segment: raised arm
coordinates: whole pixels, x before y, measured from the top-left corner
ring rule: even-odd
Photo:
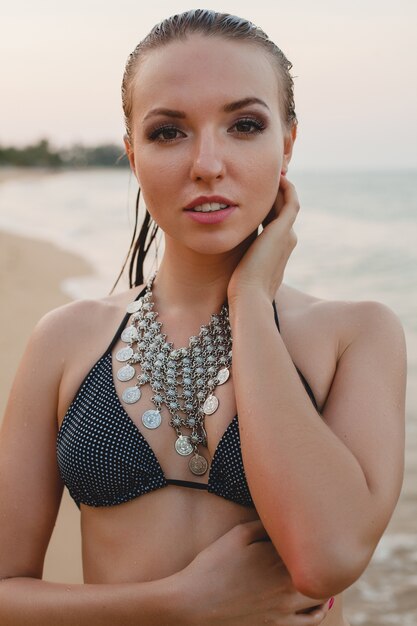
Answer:
[[[202,552],[183,570],[167,578],[143,583],[66,585],[41,580],[45,554],[55,522],[63,488],[56,461],[56,417],[59,387],[68,347],[74,332],[74,314],[78,303],[47,315],[35,329],[21,363],[10,396],[0,434],[0,622],[1,626],[143,626],[163,625],[212,626],[220,622],[226,626],[263,624],[265,619],[272,623],[294,626],[316,626],[325,617],[326,607],[309,614],[297,614],[321,603],[298,594],[271,543],[255,542],[265,534],[260,522],[236,527]]]
[[[404,335],[399,319],[384,305],[372,302],[356,303],[315,303],[315,312],[326,325],[322,341],[331,341],[334,355],[334,372],[329,373],[332,380],[321,416],[314,409],[299,378],[289,353],[275,325],[272,304],[281,284],[287,262],[297,242],[293,227],[300,206],[294,186],[282,175],[275,204],[263,223],[264,230],[252,243],[234,271],[227,288],[233,339],[233,369],[243,457],[248,482],[255,505],[267,531],[292,576],[296,588],[309,596],[318,597],[337,594],[352,584],[364,570],[391,516],[400,493],[403,474],[406,361]]]
[[[373,302],[340,304],[337,310],[329,311],[330,303],[315,303],[328,318],[328,332],[336,332],[340,338],[336,370],[321,416],[316,412],[305,391],[286,347],[275,325],[271,301],[261,292],[247,288],[230,305],[233,340],[233,365],[237,405],[241,428],[242,451],[248,482],[255,505],[270,537],[289,570],[297,589],[312,597],[337,594],[355,581],[364,570],[391,516],[400,493],[403,474],[405,380],[406,367],[404,336],[398,319],[386,306]]]

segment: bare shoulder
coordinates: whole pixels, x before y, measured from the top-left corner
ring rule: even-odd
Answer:
[[[397,363],[405,363],[405,347],[404,334],[400,320],[390,308],[380,302],[372,301],[330,300],[320,298],[283,284],[276,295],[276,301],[279,318],[281,335],[294,362],[310,384],[320,408],[324,408],[335,378],[336,372],[345,355],[354,349],[358,360],[365,362],[374,356],[378,351],[397,355]],[[358,363],[354,360],[349,361],[349,367],[356,368]]]
[[[338,355],[340,356],[349,344],[356,338],[369,333],[381,335],[381,339],[388,340],[403,340],[404,334],[401,322],[395,312],[386,305],[380,302],[371,300],[362,301],[340,300],[329,300],[317,297],[294,288],[288,285],[282,285],[277,295],[277,301],[281,306],[282,318],[298,331],[303,327],[309,329],[310,333],[325,333],[338,343]]]
[[[105,343],[114,328],[114,324],[121,321],[126,311],[126,305],[137,296],[141,287],[135,287],[125,291],[98,299],[89,299],[77,300],[52,310],[42,317],[35,328],[34,337],[46,342],[53,341],[56,350],[64,354],[69,350],[73,352],[78,343],[85,345],[86,340],[92,346],[101,340]]]

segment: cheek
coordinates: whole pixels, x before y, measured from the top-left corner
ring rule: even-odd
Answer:
[[[278,191],[283,159],[281,154],[275,146],[273,149],[263,152],[262,157],[254,161],[248,169],[250,180],[248,180],[251,196],[255,200],[260,212],[261,216],[265,217],[271,208],[275,200]]]
[[[173,186],[178,179],[177,165],[172,161],[165,162],[161,157],[153,158],[151,154],[140,154],[136,161],[136,170],[138,179],[140,182],[142,193],[145,203],[151,213],[156,209],[162,208],[167,204],[171,204],[173,196]]]

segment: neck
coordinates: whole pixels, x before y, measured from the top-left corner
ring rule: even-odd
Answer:
[[[251,242],[252,238],[247,239],[234,249],[224,253],[215,255],[201,254],[183,246],[179,246],[177,241],[172,241],[169,237],[165,237],[165,249],[162,261],[153,285],[153,296],[158,310],[166,314],[167,310],[174,315],[185,315],[189,317],[205,318],[212,313],[220,312],[222,304],[226,301],[228,285],[232,274]]]

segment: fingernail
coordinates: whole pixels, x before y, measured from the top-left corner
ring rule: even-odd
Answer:
[[[329,601],[329,610],[331,609],[334,603],[334,597],[331,597]]]

